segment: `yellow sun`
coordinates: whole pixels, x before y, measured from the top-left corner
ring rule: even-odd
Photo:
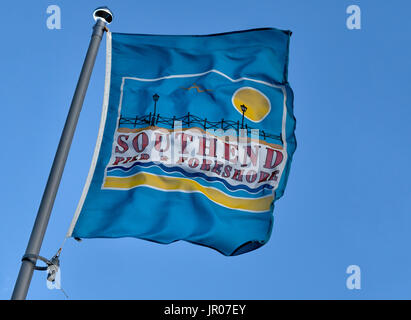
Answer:
[[[254,122],[261,122],[269,113],[271,109],[271,105],[269,99],[260,91],[254,88],[248,87],[242,87],[235,92],[232,97],[232,102],[237,111],[242,115],[245,108],[244,117]]]

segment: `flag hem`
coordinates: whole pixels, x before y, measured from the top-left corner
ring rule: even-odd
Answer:
[[[106,37],[106,68],[105,79],[104,94],[101,117],[97,140],[91,164],[85,185],[80,199],[77,208],[75,212],[68,231],[65,238],[71,237],[79,216],[90,187],[92,178],[96,167],[98,156],[100,152],[105,125],[106,123],[108,107],[110,90],[112,50],[111,41],[111,32],[107,32]]]

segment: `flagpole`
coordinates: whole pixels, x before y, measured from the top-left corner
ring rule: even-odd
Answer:
[[[106,7],[100,7],[94,11],[93,16],[96,21],[88,49],[74,94],[66,121],[47,182],[32,231],[26,250],[25,257],[31,257],[22,259],[21,266],[11,299],[14,300],[22,300],[26,299],[27,294],[40,250],[49,220],[62,175],[74,134],[87,89],[98,51],[99,46],[106,28],[106,24],[112,21],[113,16],[110,10]]]

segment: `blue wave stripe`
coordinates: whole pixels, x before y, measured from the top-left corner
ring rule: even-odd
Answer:
[[[235,186],[231,185],[221,178],[215,177],[210,177],[203,173],[199,172],[187,172],[180,167],[168,167],[160,163],[148,162],[144,163],[140,162],[136,162],[130,167],[126,168],[121,166],[109,167],[107,168],[107,172],[116,170],[120,170],[126,172],[132,169],[137,166],[146,167],[155,166],[159,167],[164,171],[169,173],[178,172],[189,178],[198,178],[196,177],[202,178],[210,182],[220,182],[224,184],[226,188],[232,191],[245,190],[251,193],[257,193],[265,189],[273,190],[273,188],[271,185],[267,184],[262,185],[257,188],[253,189],[245,185],[239,185]]]
[[[189,179],[195,181],[204,186],[212,187],[221,191],[228,195],[230,195],[234,197],[251,198],[267,196],[272,194],[272,190],[264,189],[256,193],[251,193],[245,190],[237,190],[233,191],[227,189],[223,183],[217,181],[215,182],[211,182],[207,181],[200,177],[193,177]],[[134,167],[134,170],[126,172],[117,169],[111,171],[107,173],[106,177],[119,177],[124,178],[131,177],[137,174],[142,173],[148,173],[156,175],[188,179],[188,178],[179,172],[164,172],[160,167],[156,166],[152,166],[147,168],[139,167]]]

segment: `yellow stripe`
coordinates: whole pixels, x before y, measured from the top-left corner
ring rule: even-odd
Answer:
[[[162,190],[169,191],[202,192],[207,198],[218,204],[233,209],[260,212],[264,212],[269,210],[273,199],[272,195],[257,199],[252,199],[232,197],[216,189],[203,186],[194,180],[184,178],[160,176],[154,175],[147,173],[139,173],[130,177],[106,177],[103,188],[124,189],[130,189],[139,186],[147,186]]]

